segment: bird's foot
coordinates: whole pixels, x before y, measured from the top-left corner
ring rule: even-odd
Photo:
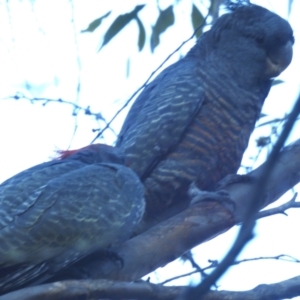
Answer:
[[[123,260],[114,249],[110,248],[107,249],[103,249],[96,251],[93,253],[84,258],[83,257],[82,263],[83,261],[83,265],[92,264],[102,263],[105,261],[108,263],[112,263],[116,265],[117,265],[120,270],[122,269],[124,265],[124,261]]]
[[[199,189],[195,184],[196,183],[192,183],[189,188],[188,193],[191,199],[190,206],[192,206],[202,201],[215,201],[220,203],[230,211],[234,212],[236,207],[234,202],[231,199],[229,194],[226,190],[210,191],[204,191]]]
[[[124,260],[119,256],[117,252],[110,249],[109,249],[105,251],[106,257],[110,260],[114,262],[114,263],[119,265],[120,269],[122,269],[124,265]]]

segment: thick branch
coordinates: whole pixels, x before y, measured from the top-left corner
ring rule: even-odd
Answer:
[[[236,205],[236,210],[233,216],[225,207],[219,203],[211,201],[204,201],[157,225],[140,235],[123,243],[117,251],[118,255],[122,258],[124,265],[121,270],[113,264],[109,264],[106,262],[97,264],[93,261],[89,267],[93,278],[105,278],[121,280],[136,280],[162,266],[170,262],[181,255],[188,250],[222,233],[230,228],[235,224],[242,222],[244,217],[247,212],[245,209],[249,200],[255,181],[260,175],[265,165],[262,166],[250,173],[253,180],[243,183],[233,184],[226,188]],[[300,139],[299,141],[287,147],[282,151],[270,176],[266,188],[266,192],[264,204],[262,208],[275,201],[288,190],[300,181]]]
[[[218,202],[210,201],[203,201],[189,208],[177,215],[153,227],[149,230],[123,243],[116,251],[123,263],[123,267],[99,255],[96,259],[73,265],[80,272],[81,268],[89,272],[90,277],[95,279],[102,278],[126,281],[134,281],[175,259],[191,248],[208,240],[224,232],[234,225],[242,221],[246,213],[244,208],[249,200],[253,186],[255,186],[255,181],[262,172],[264,165],[249,174],[254,179],[244,183],[232,184],[226,188],[236,205],[236,209],[234,215]],[[264,205],[265,206],[277,200],[281,195],[300,181],[300,140],[282,151],[270,175],[270,179],[267,184]],[[237,299],[255,299],[253,298],[246,298],[240,294]],[[36,287],[28,288],[28,291],[38,289],[43,287]],[[226,298],[203,298],[206,299],[228,299]],[[78,290],[82,284],[77,282]],[[0,299],[17,299],[15,298],[3,298],[4,296]],[[270,299],[279,299],[283,297],[276,298],[274,297]],[[39,298],[26,298],[29,299],[41,299]],[[257,299],[268,299],[266,298],[254,298]],[[296,292],[300,295],[300,291]]]
[[[16,291],[0,297],[0,300],[37,300],[42,299],[47,300],[90,299],[128,299],[145,300],[149,299],[154,300],[174,300],[179,296],[186,287],[169,287],[142,282],[138,283],[120,282],[105,280],[83,280],[81,281],[65,281],[42,285],[21,290]],[[201,300],[268,300],[266,299],[279,300],[285,298],[291,298],[300,295],[300,276],[299,276],[277,283],[268,285],[264,284],[258,286],[252,290],[240,292],[232,291],[211,291],[201,297]]]

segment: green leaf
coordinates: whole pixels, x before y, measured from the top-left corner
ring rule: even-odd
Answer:
[[[88,32],[92,32],[100,26],[103,20],[104,19],[110,15],[111,11],[107,13],[101,17],[92,21],[86,29],[81,31],[81,33]]]
[[[171,4],[169,7],[164,10],[160,11],[160,13],[155,25],[152,29],[152,33],[150,41],[151,49],[152,53],[159,44],[160,40],[160,36],[166,29],[174,24],[174,20],[175,20],[174,16],[173,7]]]
[[[193,3],[191,18],[194,31],[196,31],[196,30],[199,26],[203,24],[204,18],[203,16],[196,6]],[[199,37],[202,33],[203,29],[203,27],[202,27],[198,29],[196,33],[196,37],[199,38]]]
[[[100,51],[109,41],[125,27],[128,23],[137,18],[137,13],[146,5],[139,5],[135,7],[134,10],[128,13],[118,16],[115,20],[111,25],[107,31],[104,36],[103,42],[99,50]]]
[[[139,50],[140,52],[143,48],[145,44],[145,42],[146,34],[145,29],[141,21],[137,16],[136,18],[137,24],[139,29],[139,33],[138,44]]]

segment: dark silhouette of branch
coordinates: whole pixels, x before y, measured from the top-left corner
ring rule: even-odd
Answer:
[[[173,260],[195,246],[210,239],[215,236],[222,233],[242,221],[247,213],[246,203],[251,200],[251,192],[255,186],[255,182],[263,172],[267,165],[263,165],[251,173],[252,181],[247,183],[239,183],[231,185],[227,188],[232,200],[236,203],[236,209],[234,216],[225,208],[220,203],[211,201],[204,201],[161,223],[121,245],[116,251],[118,255],[122,260],[124,264],[122,269],[113,263],[99,260],[88,263],[84,263],[85,268],[89,270],[91,278],[106,278],[118,280],[126,280],[131,281],[136,280]],[[275,201],[284,193],[300,181],[300,140],[282,150],[270,175],[270,179],[266,184],[264,197],[262,206],[266,206]]]
[[[162,220],[157,224],[145,224],[145,228],[141,229],[140,234],[122,244],[115,251],[123,262],[123,266],[120,270],[120,265],[110,261],[105,260],[100,257],[87,263],[73,265],[80,271],[82,267],[89,272],[90,278],[98,279],[103,278],[115,280],[130,281],[137,280],[155,270],[159,267],[163,266],[179,257],[192,248],[224,232],[233,226],[242,222],[249,211],[247,207],[252,200],[251,196],[258,180],[268,167],[267,162],[249,174],[253,178],[249,182],[245,182],[229,185],[226,189],[230,196],[236,207],[234,214],[230,211],[219,202],[209,201],[202,201],[169,219]],[[300,181],[300,139],[281,151],[269,175],[269,179],[264,188],[263,198],[260,204],[262,208],[274,202],[288,190]]]
[[[242,264],[242,263],[255,261],[262,260],[278,260],[296,263],[300,263],[300,260],[289,255],[281,254],[280,255],[274,256],[267,256],[251,258],[234,261],[231,266]],[[209,260],[210,264],[209,266],[205,267],[200,270],[196,270],[180,275],[173,277],[162,282],[159,284],[163,285],[170,282],[181,278],[186,277],[214,268],[218,266],[218,261],[214,260]]]
[[[84,299],[88,300],[97,299],[108,299],[163,300],[174,300],[187,288],[182,286],[173,287],[159,285],[155,285],[147,282],[129,283],[131,282],[118,282],[106,280],[84,280],[82,281],[69,281],[59,282],[32,287],[16,291],[0,297],[0,300],[38,300],[42,299],[49,300],[65,300]],[[284,298],[291,298],[299,295],[300,276],[295,277],[275,284],[262,284],[251,290],[239,292],[233,291],[210,291],[200,299],[203,300],[254,300],[252,299],[261,300],[269,299],[276,300],[280,300]]]
[[[286,210],[290,209],[291,208],[300,208],[300,202],[296,202],[297,195],[299,194],[295,193],[291,200],[277,207],[259,212],[257,218],[257,219],[266,217],[277,214],[282,214],[287,216]]]
[[[234,213],[230,211],[219,202],[211,201],[202,201],[188,208],[180,213],[157,224],[145,224],[145,228],[141,229],[140,234],[119,246],[115,251],[122,260],[124,266],[120,269],[120,265],[97,256],[90,261],[84,261],[81,266],[80,263],[74,265],[74,269],[84,268],[89,271],[90,278],[98,279],[102,278],[131,281],[137,280],[164,265],[183,255],[187,251],[200,244],[226,231],[236,224],[240,223],[244,220],[248,213],[247,206],[251,203],[253,190],[256,186],[256,182],[269,166],[265,163],[249,174],[252,179],[248,182],[235,183],[225,188],[236,207]],[[283,149],[277,159],[269,175],[269,179],[265,186],[265,191],[263,194],[263,200],[260,204],[262,208],[274,202],[287,191],[300,181],[300,139],[298,141]]]
[[[195,273],[199,273],[201,276],[201,278],[206,278],[204,277],[208,276],[205,272],[205,270],[212,268],[217,265],[218,262],[216,261],[210,261],[210,266],[205,268],[201,268],[196,262],[191,251],[188,251],[182,255],[181,260],[185,261],[189,261],[191,264],[191,266],[196,270],[192,272]],[[171,280],[166,280],[166,282],[163,282],[159,284],[164,284],[167,282],[174,280],[175,279],[169,279]],[[177,276],[177,278],[180,278],[181,276]],[[184,278],[185,276],[185,275],[183,276]],[[188,276],[187,274],[186,276]]]

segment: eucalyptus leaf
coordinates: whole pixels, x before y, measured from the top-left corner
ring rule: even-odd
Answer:
[[[166,29],[174,24],[175,19],[172,5],[169,6],[169,7],[164,10],[160,10],[159,16],[155,24],[152,29],[152,34],[150,40],[151,51],[153,52],[155,48],[159,45],[160,40],[160,36]]]
[[[203,24],[204,18],[203,16],[197,7],[193,4],[191,18],[194,31],[196,31],[197,29],[196,35],[197,39],[202,33],[202,31],[203,27],[199,28],[200,25]]]
[[[81,31],[81,33],[88,32],[92,32],[100,26],[103,20],[104,19],[110,15],[111,11],[107,13],[101,17],[96,19],[90,23],[88,27],[84,30]]]
[[[143,48],[145,44],[146,36],[146,32],[144,27],[141,21],[137,16],[136,19],[138,26],[139,30],[138,45],[138,47],[140,52]]]
[[[134,9],[134,10],[128,13],[121,15],[118,16],[111,25],[108,29],[104,36],[103,42],[99,50],[99,51],[116,35],[129,23],[133,20],[137,18],[137,16],[138,12],[146,5],[137,5]]]

